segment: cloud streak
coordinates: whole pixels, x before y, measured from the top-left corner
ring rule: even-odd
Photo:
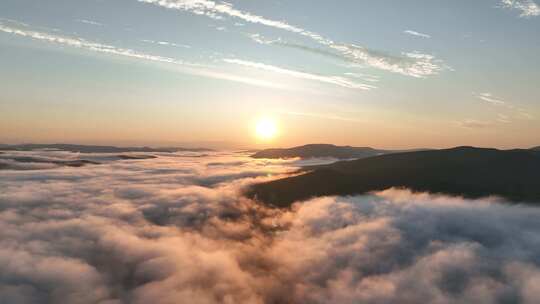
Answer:
[[[235,64],[247,67],[256,69],[285,75],[296,78],[321,82],[335,85],[347,88],[356,89],[368,90],[376,88],[375,86],[355,82],[348,79],[344,77],[336,76],[326,76],[297,71],[274,66],[262,63],[236,59],[227,58],[223,60],[228,63]]]
[[[199,15],[203,15],[215,19],[223,19],[227,17],[237,18],[250,23],[263,25],[293,33],[306,37],[326,47],[335,52],[335,55],[345,60],[383,70],[408,76],[417,77],[425,77],[435,75],[446,68],[441,61],[430,55],[417,52],[404,52],[399,55],[390,55],[383,52],[352,44],[340,43],[336,42],[321,35],[296,26],[291,25],[286,22],[273,20],[236,9],[230,3],[205,0],[137,0],[140,2],[148,3],[166,8],[190,12]],[[260,37],[255,40],[263,41]],[[306,47],[304,49],[308,50],[310,48]]]
[[[518,106],[516,106],[496,96],[491,93],[486,92],[484,93],[474,93],[473,95],[477,98],[493,106],[499,107],[506,110],[506,114],[502,113],[498,113],[494,121],[505,124],[512,122],[511,117],[515,119],[528,120],[534,119],[534,117],[524,109]],[[461,124],[480,127],[481,124],[487,126],[491,124],[483,122],[480,122],[479,124],[472,121],[470,123],[464,122]]]
[[[40,32],[10,27],[0,24],[0,31],[6,33],[42,41],[64,45],[72,47],[84,49],[96,52],[109,54],[151,61],[181,65],[190,65],[194,66],[196,65],[170,58],[138,52],[130,49],[119,48],[109,45],[87,41],[81,38],[66,37]]]
[[[513,9],[521,11],[520,16],[521,17],[533,17],[540,16],[540,6],[537,4],[532,0],[501,0],[501,6],[504,8]]]
[[[185,48],[189,49],[191,46],[183,44],[179,44],[171,42],[165,41],[157,41],[145,39],[142,40],[142,42],[159,45],[164,46],[169,46]]]
[[[299,116],[315,118],[320,118],[330,120],[335,120],[348,122],[361,123],[365,122],[365,120],[354,118],[345,117],[337,115],[327,114],[313,113],[309,112],[287,111],[282,111],[279,113],[287,114],[285,115]]]
[[[473,119],[468,119],[458,122],[458,125],[461,127],[469,129],[484,129],[490,127],[492,124],[488,122],[484,121],[477,120]]]
[[[179,67],[181,72],[206,77],[226,80],[264,87],[287,89],[284,85],[277,84],[262,80],[253,79],[219,71],[200,64],[192,63],[172,58],[140,52],[131,49],[121,48],[105,44],[91,42],[81,38],[66,37],[57,35],[6,26],[0,23],[0,32],[30,38],[37,40],[83,49],[94,52],[126,57],[138,60],[149,61],[173,65]],[[337,76],[326,76],[291,70],[270,65],[237,59],[229,59],[225,58],[224,62],[235,64],[297,78],[326,83],[347,88],[367,90],[377,88],[372,85],[355,82],[345,77]],[[164,41],[143,40],[143,42],[169,46],[188,47]]]
[[[287,89],[286,86],[273,83],[262,80],[253,79],[217,70],[205,65],[185,61],[173,58],[145,53],[130,49],[117,47],[110,45],[88,41],[84,39],[76,37],[68,37],[52,34],[7,26],[0,22],[0,32],[33,39],[46,42],[82,49],[93,52],[118,56],[139,60],[167,64],[177,67],[179,71],[188,74],[217,79],[225,80],[263,87],[283,89]]]
[[[76,19],[75,21],[85,24],[96,26],[103,26],[103,24],[99,22],[94,21],[85,19]]]
[[[506,105],[506,102],[493,96],[493,94],[489,93],[478,93],[480,94],[476,94],[476,97],[480,99],[493,105]]]
[[[422,38],[430,39],[431,37],[430,35],[426,34],[411,30],[405,30],[404,33],[410,35]]]
[[[258,34],[253,34],[248,36],[257,43],[267,45],[274,45],[296,49],[354,64],[359,64],[366,65],[383,70],[417,78],[421,78],[437,74],[448,67],[441,65],[442,61],[438,60],[434,56],[418,52],[404,53],[399,56],[392,55],[382,52],[351,44],[350,45],[333,43],[329,46],[332,50],[311,47],[301,44],[288,42],[281,39],[268,39]]]

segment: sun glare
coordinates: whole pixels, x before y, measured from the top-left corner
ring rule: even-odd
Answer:
[[[262,118],[264,119],[260,119],[256,124],[256,127],[255,132],[258,138],[262,139],[267,140],[271,139],[275,137],[278,131],[276,122],[274,120],[267,118]]]

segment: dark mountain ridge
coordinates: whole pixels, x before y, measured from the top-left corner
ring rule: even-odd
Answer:
[[[301,175],[255,185],[247,191],[248,195],[264,202],[281,207],[288,207],[292,202],[318,196],[335,195],[353,195],[395,187],[408,188],[414,191],[422,191],[476,198],[493,195],[500,196],[518,202],[540,202],[540,152],[532,150],[503,150],[467,147],[458,147],[450,149],[389,154],[350,161],[343,161],[328,165],[311,167],[309,172]]]
[[[311,144],[290,148],[284,148],[266,149],[255,153],[250,157],[257,158],[268,158],[272,159],[283,158],[314,158],[331,157],[341,159],[363,158],[390,153],[394,153],[396,151],[384,150],[380,150],[368,147],[339,146],[328,144]]]
[[[67,151],[71,152],[92,153],[116,153],[139,152],[158,152],[171,153],[185,151],[201,152],[208,151],[212,151],[211,149],[201,148],[191,148],[169,147],[158,148],[144,147],[120,147],[112,146],[90,145],[64,144],[31,144],[9,145],[0,144],[0,150],[9,151],[24,151],[41,150],[46,149]]]

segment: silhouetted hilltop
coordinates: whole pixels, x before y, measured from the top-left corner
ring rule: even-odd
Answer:
[[[540,151],[540,146],[532,148],[532,150]]]
[[[19,157],[12,157],[0,158],[0,160],[5,159],[9,159],[15,162],[22,163],[43,163],[54,164],[60,166],[77,167],[81,167],[87,165],[96,165],[101,163],[89,160],[80,159],[76,160],[55,160],[36,157],[24,156]],[[10,168],[5,164],[0,165],[0,169],[6,169]]]
[[[9,151],[24,151],[41,150],[46,149],[67,151],[71,152],[92,153],[115,153],[138,152],[162,152],[169,153],[185,151],[201,152],[206,151],[212,151],[211,149],[201,148],[191,148],[169,147],[161,148],[139,147],[123,147],[109,146],[87,145],[63,144],[23,144],[19,145],[0,145],[0,150]]]
[[[331,157],[340,159],[363,158],[385,154],[394,152],[387,150],[379,150],[368,147],[337,146],[329,144],[311,144],[290,148],[266,149],[258,152],[252,155],[253,158],[268,158],[272,159],[283,158],[293,158],[297,157],[304,158],[308,158]]]
[[[391,154],[350,161],[343,161],[328,165],[313,167],[305,174],[265,183],[254,185],[247,194],[260,200],[281,207],[286,207],[295,201],[317,196],[334,195],[349,195],[358,194],[395,187],[404,187],[412,190],[463,196],[473,198],[494,195],[505,197],[515,201],[540,202],[540,153],[533,150],[502,150],[467,147],[459,147],[451,149],[423,151]]]

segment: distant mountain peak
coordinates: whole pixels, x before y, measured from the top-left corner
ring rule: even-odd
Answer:
[[[327,165],[310,167],[307,173],[265,183],[253,185],[247,194],[268,203],[281,207],[288,207],[292,202],[318,196],[360,194],[392,188],[407,188],[413,190],[477,198],[487,196],[501,196],[517,202],[540,202],[540,152],[522,149],[508,150],[500,150],[488,148],[464,147],[456,147],[449,149],[422,151],[390,154],[349,161],[342,161]]]
[[[330,157],[340,159],[349,159],[370,157],[372,156],[390,153],[393,151],[383,150],[379,150],[369,147],[339,146],[331,144],[322,144],[310,144],[289,148],[280,148],[266,149],[258,152],[252,155],[253,158],[268,158],[272,159],[283,158],[317,158]]]
[[[145,146],[146,147],[123,147],[100,145],[86,145],[72,144],[56,143],[54,144],[31,144],[9,145],[0,145],[0,150],[9,151],[21,151],[44,150],[44,149],[86,153],[113,153],[136,152],[159,152],[170,153],[182,151],[195,151],[193,152],[211,151],[211,149],[201,148],[189,148],[173,147],[153,148]]]

